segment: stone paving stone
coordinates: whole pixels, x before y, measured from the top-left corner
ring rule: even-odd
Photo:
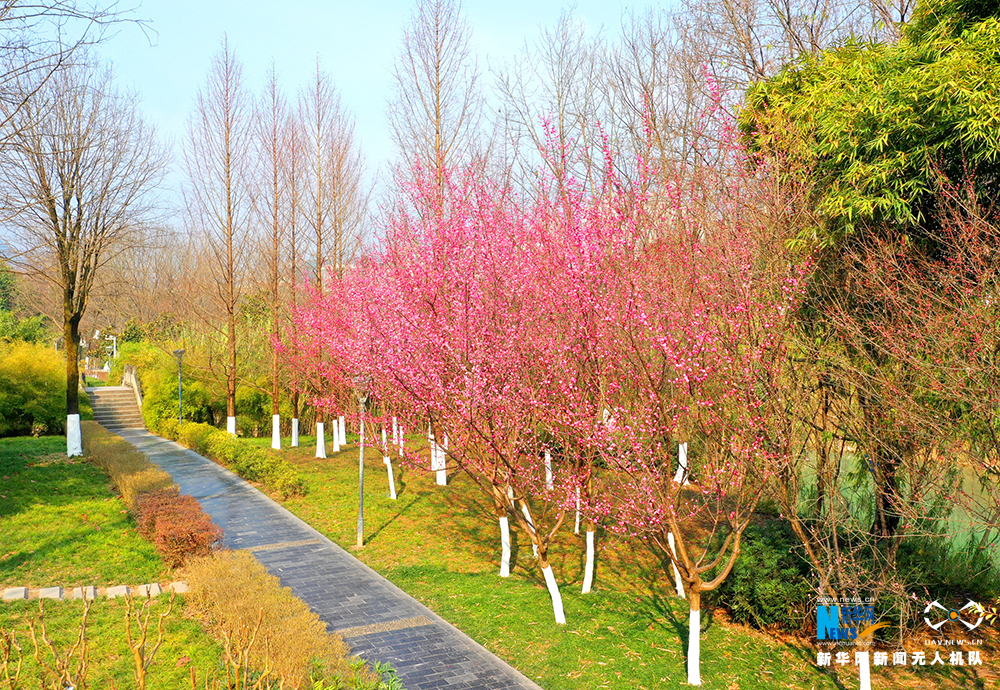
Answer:
[[[180,594],[187,593],[189,589],[187,582],[183,581],[178,581],[171,583],[168,587],[172,592]]]
[[[63,592],[62,588],[57,586],[57,587],[42,588],[39,592],[39,599],[54,599],[61,600],[63,597]]]
[[[119,586],[111,587],[107,589],[106,596],[110,599],[129,595],[131,592],[129,587],[124,585]]]
[[[4,590],[3,595],[3,600],[11,600],[28,599],[28,588],[24,587],[16,587],[14,588],[9,588]]]
[[[90,586],[86,587],[77,587],[72,590],[72,599],[81,599],[85,598],[89,600],[95,600],[97,595],[96,588],[97,587]]]
[[[157,596],[162,593],[162,589],[158,583],[154,583],[150,584],[145,584],[138,587],[136,592],[136,596],[142,598]]]
[[[541,690],[540,687],[279,505],[224,468],[183,447],[142,430],[129,429],[117,432],[172,476],[182,493],[193,495],[224,532],[224,546],[248,551],[316,612],[332,631],[345,630],[354,653],[368,660],[392,664],[406,690]]]

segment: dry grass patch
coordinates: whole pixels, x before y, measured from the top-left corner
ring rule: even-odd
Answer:
[[[338,635],[327,633],[325,624],[302,601],[298,599],[247,552],[222,551],[189,562],[186,575],[190,589],[186,599],[190,608],[224,645],[228,673],[241,678],[266,678],[286,688],[305,688],[319,680],[347,683],[347,687],[363,687],[378,680],[370,672],[350,663],[348,647]]]
[[[87,454],[93,464],[106,473],[117,488],[123,500],[130,509],[134,509],[139,496],[143,494],[176,487],[169,474],[151,463],[145,455],[130,444],[92,421],[83,421],[81,427]]]

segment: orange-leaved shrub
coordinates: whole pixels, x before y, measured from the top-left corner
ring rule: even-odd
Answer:
[[[179,494],[175,487],[142,494],[137,499],[134,512],[139,532],[153,543],[162,557],[173,567],[180,566],[190,557],[208,555],[214,546],[222,540],[222,531],[201,508],[197,501],[191,496]]]

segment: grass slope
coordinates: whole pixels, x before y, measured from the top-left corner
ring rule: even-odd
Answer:
[[[169,573],[151,545],[139,537],[123,503],[112,493],[105,475],[81,459],[66,460],[64,437],[0,439],[0,587],[29,586],[135,585],[162,580]],[[221,649],[196,622],[183,618],[183,601],[178,598],[171,616],[165,622],[165,641],[150,671],[149,690],[175,690],[189,685],[190,667],[195,667],[199,679],[218,668]],[[124,601],[101,599],[94,603],[89,615],[88,636],[90,667],[89,688],[134,687],[131,656],[127,647],[124,628]],[[0,602],[0,627],[13,630],[26,658],[22,678],[25,687],[39,687],[39,669],[33,658],[27,619],[38,620],[38,601]],[[48,633],[62,652],[76,636],[83,602],[51,601],[45,603],[44,616]],[[154,613],[167,609],[167,596],[154,601]]]
[[[288,508],[507,661],[548,690],[588,688],[628,688],[649,689],[681,686],[686,678],[687,609],[685,602],[671,595],[670,583],[648,553],[603,534],[599,536],[600,552],[594,593],[581,595],[584,539],[565,528],[550,556],[561,587],[568,625],[555,625],[549,598],[525,537],[516,539],[512,577],[499,579],[499,529],[471,482],[460,476],[451,478],[448,488],[436,487],[432,474],[396,468],[398,501],[389,500],[386,473],[380,454],[366,450],[366,547],[354,549],[358,498],[358,453],[356,445],[326,460],[313,459],[314,439],[303,437],[301,448],[281,451],[307,477],[308,495],[283,502]],[[758,632],[726,625],[710,613],[703,617],[702,656],[703,687],[722,690],[788,688],[811,689],[857,687],[856,671],[847,668],[838,679],[815,668],[815,653],[810,647],[780,642]],[[247,441],[267,447],[268,439]]]

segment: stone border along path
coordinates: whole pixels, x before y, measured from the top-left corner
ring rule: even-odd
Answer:
[[[115,431],[172,476],[182,493],[195,497],[204,509],[224,531],[224,546],[248,551],[316,612],[332,632],[342,635],[355,654],[367,660],[392,664],[405,690],[542,690],[539,686],[271,499],[228,470],[181,445],[136,428]]]
[[[159,583],[151,583],[137,586],[134,590],[128,586],[124,585],[101,588],[91,586],[74,588],[69,592],[58,586],[35,589],[30,589],[26,587],[17,587],[4,589],[2,597],[3,601],[10,601],[36,599],[70,600],[86,598],[92,600],[105,595],[108,599],[131,595],[137,598],[156,597],[165,591]],[[176,593],[184,593],[188,591],[188,584],[183,581],[177,581],[167,585],[167,590]]]

